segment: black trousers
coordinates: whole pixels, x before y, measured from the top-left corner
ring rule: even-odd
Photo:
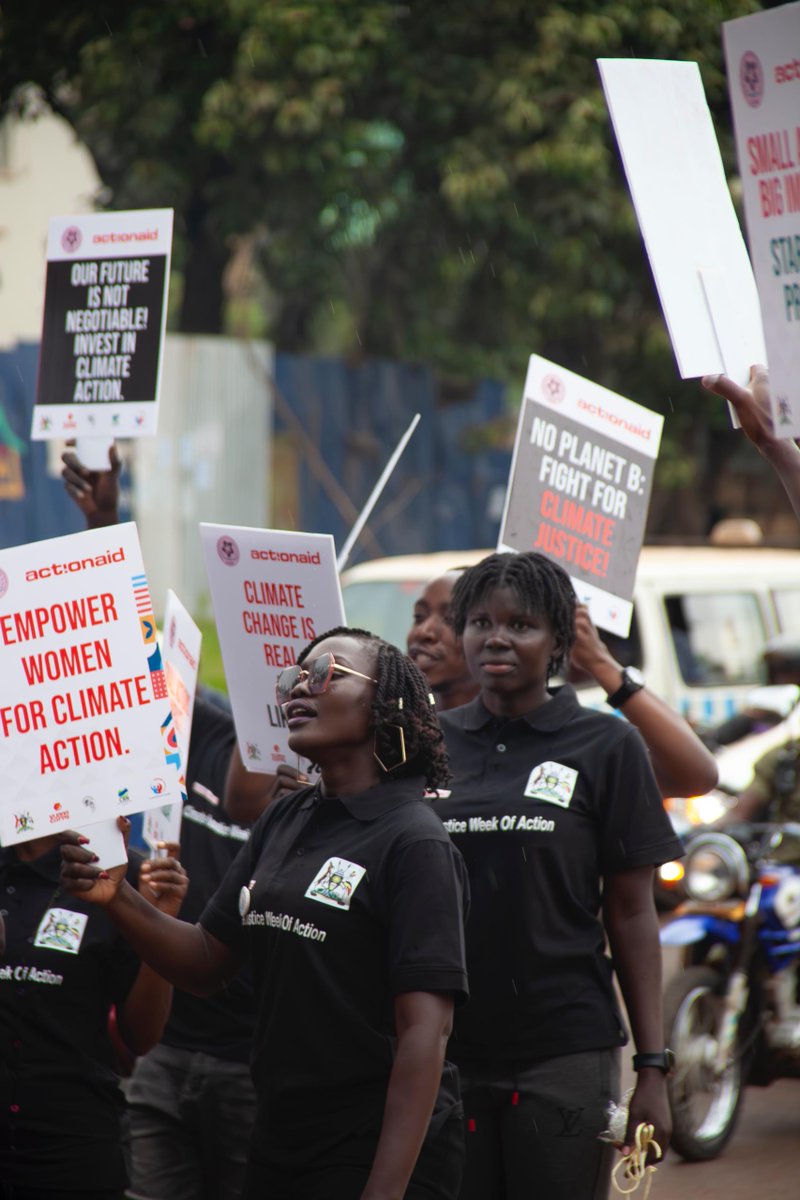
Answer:
[[[462,1092],[465,1114],[466,1165],[460,1200],[606,1200],[616,1149],[597,1138],[608,1126],[610,1103],[619,1099],[619,1051],[615,1049],[577,1053],[533,1064],[506,1078],[480,1077],[462,1071]]]
[[[309,1165],[281,1166],[251,1157],[241,1200],[359,1200],[367,1181],[376,1150],[377,1133],[346,1139],[325,1153],[324,1158]],[[459,1110],[439,1124],[434,1117],[432,1129],[424,1143],[405,1195],[405,1200],[458,1200],[464,1164],[464,1140],[463,1119]]]

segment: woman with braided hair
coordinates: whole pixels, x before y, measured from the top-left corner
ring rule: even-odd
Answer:
[[[259,1105],[243,1200],[322,1200],[457,1199],[463,1163],[463,1123],[455,1069],[443,1058],[455,1004],[467,996],[462,923],[467,888],[463,863],[424,794],[447,786],[449,775],[443,739],[424,678],[401,652],[365,631],[337,628],[314,640],[278,679],[277,688],[294,750],[317,765],[320,780],[275,800],[262,816],[197,925],[150,917],[116,871],[98,873],[76,840],[64,847],[64,883],[87,900],[97,900],[145,960],[183,989],[205,994],[223,985],[244,959],[252,964],[257,1014],[251,1066]]]
[[[665,1150],[670,1127],[664,1075],[670,1061],[662,1042],[659,940],[652,885],[653,867],[683,853],[670,827],[640,734],[630,723],[581,707],[571,686],[549,690],[548,679],[562,667],[574,640],[576,599],[569,576],[555,563],[534,552],[491,555],[459,577],[452,593],[453,626],[480,694],[468,704],[440,714],[454,776],[451,792],[436,808],[467,864],[473,898],[466,942],[472,1001],[458,1017],[449,1051],[462,1072],[467,1153],[462,1200],[598,1200],[606,1195],[614,1151],[597,1137],[607,1127],[609,1102],[617,1099],[620,1048],[627,1036],[615,1001],[611,972],[617,972],[637,1047],[638,1084],[631,1101],[627,1143],[640,1122],[653,1123],[656,1139]]]

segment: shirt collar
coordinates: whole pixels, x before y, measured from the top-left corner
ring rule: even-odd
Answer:
[[[407,803],[417,800],[423,800],[425,793],[425,781],[422,775],[398,779],[388,780],[357,794],[344,797],[321,798],[316,785],[300,803],[300,808],[309,809],[330,799],[342,805],[351,817],[363,822],[371,821]]]
[[[570,720],[580,706],[577,696],[571,685],[564,685],[557,688],[548,689],[551,699],[537,708],[516,718],[497,717],[488,710],[479,696],[459,710],[462,726],[466,731],[477,732],[492,722],[504,725],[516,720],[523,721],[532,729],[538,732],[549,733],[558,731]]]

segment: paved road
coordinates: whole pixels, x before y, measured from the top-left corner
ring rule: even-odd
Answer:
[[[732,1140],[719,1159],[706,1163],[686,1163],[671,1153],[654,1178],[650,1200],[797,1200],[800,1195],[800,1080],[782,1080],[765,1089],[747,1088],[743,1111]]]

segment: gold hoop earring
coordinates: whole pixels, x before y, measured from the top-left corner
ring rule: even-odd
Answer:
[[[399,736],[399,760],[390,766],[385,764],[378,754],[377,745],[378,732],[376,731],[374,744],[373,755],[375,759],[384,772],[388,773],[404,765],[407,761],[407,757],[404,734],[404,730],[400,725],[386,724],[381,727],[382,729],[391,729],[396,730]]]

